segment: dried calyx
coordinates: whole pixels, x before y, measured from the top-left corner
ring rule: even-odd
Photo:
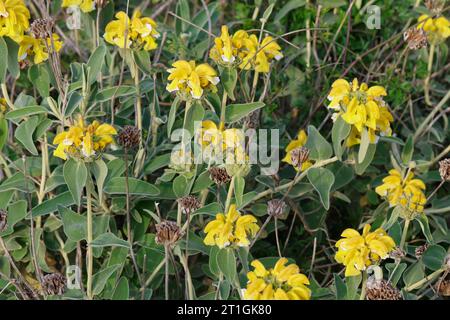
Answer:
[[[164,220],[160,222],[160,223],[156,225],[156,237],[155,239],[157,243],[166,246],[170,246],[175,244],[183,235],[183,233],[180,228],[176,223],[177,222],[166,220]]]
[[[303,164],[308,161],[310,152],[308,148],[302,146],[291,151],[291,158],[293,166],[298,168],[300,171]]]
[[[190,215],[201,207],[201,204],[197,197],[190,195],[189,195],[182,198],[178,199],[178,202],[180,206],[183,213],[187,215]]]
[[[209,169],[210,176],[213,181],[218,185],[220,185],[228,183],[231,179],[225,168],[213,167]]]
[[[30,27],[31,32],[36,39],[44,39],[51,38],[53,33],[53,29],[55,24],[54,20],[50,18],[41,18],[33,21]]]
[[[399,290],[393,287],[391,283],[383,279],[378,280],[374,277],[368,277],[367,283],[366,300],[402,300],[402,296]]]
[[[62,274],[58,273],[52,273],[44,276],[43,281],[43,288],[47,295],[63,295],[66,289],[66,283],[67,285],[66,279]]]
[[[124,148],[128,149],[132,149],[138,146],[140,142],[140,131],[137,127],[128,125],[126,125],[118,135],[117,138],[117,142]]]
[[[439,163],[439,172],[441,177],[443,181],[450,181],[450,158],[446,158],[448,159],[441,160]]]
[[[285,208],[286,208],[286,204],[283,200],[279,199],[273,199],[268,202],[268,208],[267,210],[269,215],[274,217],[276,218],[280,217],[283,213]]]

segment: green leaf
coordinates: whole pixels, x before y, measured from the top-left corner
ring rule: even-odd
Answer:
[[[241,206],[243,202],[243,196],[245,185],[245,180],[244,178],[240,176],[236,176],[234,179],[234,194],[236,199],[236,203],[237,207],[241,207]]]
[[[18,61],[18,54],[19,46],[16,42],[9,38],[4,38],[5,41],[7,45],[8,51],[8,69],[11,75],[16,79],[18,79],[20,75],[20,69]]]
[[[34,116],[25,121],[23,121],[18,127],[15,132],[15,137],[28,151],[34,155],[38,156],[38,152],[34,144],[33,139],[33,134],[39,122],[38,117]]]
[[[45,107],[39,106],[28,106],[30,107],[25,107],[14,110],[9,112],[5,115],[6,119],[12,120],[13,119],[18,119],[37,114],[47,113],[47,109]]]
[[[219,267],[220,270],[231,283],[235,283],[235,282],[237,278],[236,259],[233,248],[226,248],[220,250],[217,255],[217,263]]]
[[[49,96],[50,86],[50,76],[47,70],[44,65],[34,65],[28,69],[28,77],[33,84],[34,84],[38,91],[40,95],[44,97],[48,97]]]
[[[212,185],[213,183],[213,181],[211,180],[209,171],[204,171],[198,176],[194,184],[192,189],[192,193],[197,193],[206,189]]]
[[[403,280],[406,286],[409,286],[419,281],[424,278],[425,274],[424,270],[424,266],[422,262],[418,260],[418,262],[412,264],[407,268],[403,274]]]
[[[121,265],[120,264],[116,264],[116,265],[109,266],[100,270],[100,271],[93,275],[92,281],[93,283],[93,294],[96,295],[100,294],[103,291],[107,281]]]
[[[235,68],[226,67],[221,74],[221,81],[223,85],[226,92],[230,98],[230,99],[234,101],[235,99],[234,91],[236,86],[237,80],[237,69]]]
[[[159,195],[159,189],[153,185],[145,181],[129,177],[128,181],[129,183],[129,194],[132,195],[155,196]],[[126,182],[125,177],[115,177],[110,180],[104,188],[104,192],[110,194],[126,194],[125,186]]]
[[[6,119],[4,118],[0,118],[0,153],[6,143],[8,136],[8,123]]]
[[[274,22],[279,23],[280,23],[280,20],[284,18],[288,13],[300,7],[305,6],[306,2],[305,0],[291,0],[285,4],[278,12],[275,16],[274,21]]]
[[[64,179],[71,193],[73,198],[78,206],[80,205],[82,192],[87,180],[87,169],[85,164],[83,161],[70,158],[65,163],[63,169],[63,173]]]
[[[423,213],[416,217],[416,219],[419,223],[424,234],[428,242],[432,244],[433,242],[434,244],[433,236],[432,236],[428,220],[427,216]]]
[[[180,103],[180,100],[178,96],[173,100],[170,110],[167,122],[167,133],[168,137],[170,137],[172,130],[176,117],[178,107]]]
[[[231,104],[226,106],[225,113],[225,122],[227,123],[231,123],[236,122],[242,119],[251,113],[255,111],[264,107],[266,105],[262,102],[252,102],[254,103],[238,104]]]
[[[338,117],[333,125],[332,130],[332,140],[334,151],[339,160],[342,160],[342,156],[343,152],[342,142],[345,141],[349,134],[351,130],[351,126],[345,121],[341,118],[343,117]]]
[[[102,247],[117,246],[129,248],[129,243],[125,240],[119,238],[114,234],[110,232],[106,232],[108,233],[101,234],[95,239],[92,242],[92,246],[95,247]]]
[[[174,194],[178,197],[176,198],[181,198],[189,194],[189,188],[188,190],[189,185],[188,180],[182,175],[180,175],[176,177],[173,182],[173,188]]]
[[[105,89],[97,93],[96,97],[95,95],[95,100],[98,102],[103,102],[110,101],[114,95],[116,98],[125,96],[134,95],[136,94],[136,88],[133,86],[129,86],[123,85],[125,86],[118,86]]]
[[[328,210],[330,206],[330,191],[333,184],[334,184],[335,178],[332,172],[325,168],[310,168],[307,172],[308,179],[318,193],[321,201],[325,209]]]
[[[362,163],[366,157],[367,152],[370,144],[370,140],[369,135],[367,128],[364,128],[362,133],[361,135],[361,139],[359,147],[358,158],[358,163]]]
[[[446,250],[441,246],[439,245],[432,245],[428,247],[428,249],[423,253],[422,258],[422,260],[425,266],[430,269],[430,270],[435,271],[441,268],[443,265],[445,261],[447,254]]]
[[[97,78],[98,73],[101,71],[104,61],[106,53],[106,47],[103,43],[101,45],[97,47],[91,55],[87,63],[89,67],[89,74],[88,83],[90,84],[94,83]]]
[[[362,276],[360,275],[356,276],[346,277],[346,281],[347,299],[350,300],[356,300],[359,286],[362,280]]]
[[[66,109],[64,111],[66,116],[68,116],[72,115],[72,114],[80,104],[82,102],[83,98],[80,93],[76,92],[78,91],[74,91],[70,93],[69,96]]]
[[[98,159],[93,163],[92,168],[94,174],[97,187],[97,190],[99,198],[99,202],[102,202],[103,196],[103,191],[104,183],[106,179],[108,172],[108,168],[106,164],[102,159]]]
[[[32,210],[32,213],[33,217],[41,216],[44,215],[57,211],[59,205],[60,206],[67,207],[76,203],[73,199],[72,194],[68,191],[67,191],[58,195],[53,198],[43,202],[39,205],[35,206]]]
[[[128,300],[129,298],[129,286],[128,279],[125,277],[121,277],[115,289],[112,297],[111,300]]]
[[[184,129],[188,130],[191,134],[192,136],[194,133],[194,127],[196,123],[202,121],[205,114],[205,111],[203,107],[200,102],[195,102],[189,109],[187,112],[186,121]]]
[[[5,83],[6,74],[8,63],[7,56],[8,58],[8,48],[5,41],[3,37],[1,37],[0,40],[0,57],[2,57],[0,60],[0,83]]]
[[[369,144],[368,149],[365,156],[364,160],[360,163],[355,163],[355,171],[358,175],[362,175],[371,163],[375,154],[377,146],[377,144]]]
[[[148,75],[151,75],[152,71],[151,64],[151,60],[149,52],[144,50],[134,50],[133,53],[133,57],[139,69],[144,73]]]
[[[402,150],[401,157],[403,164],[407,165],[412,159],[412,158],[414,151],[414,144],[413,135],[410,135],[407,140]]]
[[[219,264],[218,266],[217,256],[220,250],[217,246],[212,246],[210,250],[209,257],[209,268],[212,273],[217,277],[219,277],[220,273]]]
[[[334,282],[336,290],[336,299],[339,300],[345,300],[347,297],[347,287],[344,281],[340,278],[338,274],[334,274]]]
[[[305,146],[310,150],[309,158],[313,160],[323,160],[329,158],[333,153],[332,147],[324,137],[320,133],[314,126],[308,126],[308,137],[307,142]]]
[[[87,239],[87,221],[86,217],[80,214],[76,213],[69,209],[62,206],[58,206],[58,210],[62,218],[64,232],[69,239],[75,242]]]
[[[391,281],[392,286],[396,287],[397,284],[406,268],[407,268],[407,264],[405,263],[401,263],[396,267],[397,264],[395,263],[386,263],[386,269],[389,270],[389,278]],[[395,268],[395,272],[394,270]]]

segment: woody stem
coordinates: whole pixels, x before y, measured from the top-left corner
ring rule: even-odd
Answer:
[[[87,205],[87,295],[89,300],[93,299],[92,287],[93,265],[93,252],[92,248],[93,234],[93,225],[92,204],[91,191],[89,186],[86,187]]]
[[[406,238],[408,230],[410,224],[410,220],[409,219],[405,219],[404,227],[403,230],[400,245],[400,249],[403,250],[406,240]]]
[[[434,53],[435,49],[435,45],[431,43],[430,48],[428,60],[428,70],[427,76],[424,82],[425,101],[427,105],[431,106],[432,104],[431,102],[429,93],[430,89],[430,84],[431,74],[432,70]]]

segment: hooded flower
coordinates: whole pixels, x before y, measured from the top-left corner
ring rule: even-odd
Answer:
[[[419,17],[417,21],[421,22],[417,25],[417,29],[423,29],[426,33],[429,41],[434,44],[438,44],[444,41],[450,36],[450,22],[446,18],[442,16],[434,19],[425,14]]]
[[[311,296],[311,290],[307,287],[310,283],[307,277],[301,273],[299,267],[295,264],[285,265],[289,261],[285,258],[280,258],[273,268],[267,269],[264,266],[259,260],[253,260],[251,264],[254,268],[254,270],[247,273],[248,282],[244,294],[244,298],[247,300],[309,300]]]
[[[49,56],[48,48],[51,50],[52,46],[52,42],[57,53],[62,49],[63,43],[57,34],[53,33],[53,40],[47,38],[46,40],[42,39],[37,39],[32,36],[25,35],[22,40],[19,44],[18,57],[18,62],[23,61],[32,57],[35,64],[41,63],[47,60]]]
[[[350,228],[343,231],[341,235],[342,239],[336,242],[335,246],[338,248],[335,258],[337,262],[342,264],[346,267],[345,272],[346,277],[358,275],[368,267],[388,257],[390,252],[394,250],[395,246],[395,242],[391,237],[387,235],[386,231],[380,228],[376,229],[374,232],[370,232],[371,226],[367,223],[363,229],[362,235],[356,230]]]
[[[245,41],[245,46],[247,53],[243,59],[241,66],[241,68],[248,70],[249,69],[253,69],[258,72],[265,73],[269,72],[271,63],[274,59],[279,60],[284,57],[281,52],[281,48],[274,39],[270,36],[265,37],[259,45],[257,35],[250,35]]]
[[[305,145],[307,141],[307,135],[304,130],[300,130],[297,136],[297,139],[291,141],[288,145],[285,150],[286,152],[286,156],[281,160],[291,165],[293,165],[292,157],[293,155],[294,150],[295,150]],[[313,164],[309,161],[307,161],[303,163],[302,162],[301,171],[303,171],[310,167]],[[298,168],[294,166],[297,171],[299,169]]]
[[[91,11],[95,10],[95,1],[93,0],[63,0],[61,7],[73,7],[71,6],[79,7],[81,11],[82,11],[85,13],[91,12]]]
[[[167,84],[166,89],[170,92],[178,92],[183,96],[187,95],[195,99],[201,99],[206,88],[214,92],[218,91],[215,85],[220,81],[215,70],[210,65],[205,63],[197,65],[194,61],[179,60],[172,64],[173,68],[168,69],[169,74],[168,79],[171,82]]]
[[[404,176],[396,169],[389,170],[389,175],[382,180],[383,184],[375,188],[376,193],[383,197],[386,197],[391,207],[392,206],[400,205],[412,212],[423,212],[426,202],[426,198],[424,194],[426,187],[423,181],[419,179],[414,179],[414,173],[410,171]]]
[[[234,204],[230,206],[227,214],[219,213],[216,216],[215,220],[209,222],[203,231],[207,234],[204,240],[205,245],[212,246],[217,245],[220,249],[231,245],[236,245],[241,247],[248,246],[250,242],[249,238],[253,237],[259,229],[256,218],[252,215],[241,215]]]
[[[0,36],[7,36],[17,42],[20,42],[22,38],[24,33],[29,27],[30,13],[25,4],[24,0],[0,0]]]
[[[95,156],[97,152],[101,152],[108,146],[113,143],[113,138],[112,136],[117,134],[117,132],[110,124],[101,124],[96,120],[91,124],[87,126],[84,123],[83,119],[80,117],[79,121],[74,125],[70,127],[68,131],[61,132],[54,137],[53,144],[58,145],[53,155],[67,161],[67,154],[75,157],[88,158]]]
[[[351,84],[344,79],[338,79],[332,84],[332,88],[328,96],[330,103],[327,108],[334,110],[333,121],[339,117],[352,126],[351,132],[347,140],[347,146],[351,146],[360,143],[363,132],[367,132],[371,144],[377,142],[377,136],[382,135],[390,136],[392,132],[390,124],[394,119],[382,97],[387,95],[385,88],[378,86],[368,87],[366,83],[359,84],[356,77]]]
[[[142,48],[147,51],[153,50],[157,48],[157,44],[155,39],[159,37],[159,34],[156,29],[157,25],[153,19],[146,17],[141,17],[141,12],[137,9],[130,20],[125,12],[121,11],[116,14],[116,20],[109,22],[105,29],[104,37],[107,42],[117,46],[120,48]]]

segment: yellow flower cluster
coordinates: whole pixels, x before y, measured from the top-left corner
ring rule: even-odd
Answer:
[[[242,69],[248,70],[253,69],[258,72],[266,73],[269,72],[271,62],[282,58],[281,48],[272,37],[266,36],[260,44],[256,35],[249,35],[245,30],[239,30],[230,37],[227,25],[222,27],[220,37],[215,38],[215,44],[210,53],[210,57],[219,64],[224,65],[237,65]]]
[[[73,7],[71,6],[79,7],[81,11],[82,11],[85,13],[91,12],[91,11],[95,10],[95,1],[93,0],[63,0],[61,7],[65,8],[66,7]]]
[[[396,169],[389,170],[389,175],[383,179],[383,184],[379,186],[375,189],[376,193],[383,197],[387,197],[390,206],[400,205],[412,212],[423,212],[426,202],[426,198],[424,194],[426,187],[423,181],[419,179],[414,179],[414,174],[411,170],[404,176]]]
[[[117,46],[120,48],[142,48],[147,51],[153,50],[157,48],[156,39],[161,35],[156,31],[157,24],[153,19],[146,17],[141,17],[141,12],[137,9],[133,14],[132,18],[130,19],[125,12],[121,11],[115,15],[116,19],[108,23],[105,29],[104,39],[109,43]]]
[[[236,245],[241,247],[248,246],[250,242],[249,238],[254,236],[259,229],[256,218],[252,215],[241,215],[234,204],[230,206],[227,214],[219,213],[216,216],[215,220],[209,222],[204,229],[206,236],[204,239],[204,243],[209,246],[217,245],[220,249],[231,245]]]
[[[178,60],[172,64],[173,68],[168,69],[169,74],[168,79],[171,82],[167,84],[166,89],[170,92],[178,92],[185,99],[191,97],[195,99],[201,99],[205,89],[215,92],[217,91],[216,84],[218,84],[220,80],[215,70],[210,65],[205,63],[196,65],[195,61]]]
[[[280,258],[277,262],[274,267],[267,270],[261,262],[257,260],[253,260],[251,264],[254,268],[254,270],[247,273],[248,283],[244,293],[244,298],[248,300],[309,300],[311,296],[311,290],[306,286],[310,284],[308,279],[304,274],[300,273],[299,267],[295,264],[285,265],[289,261],[285,258]]]
[[[297,136],[297,139],[291,141],[288,145],[285,150],[286,152],[286,156],[281,160],[291,165],[292,165],[292,152],[296,149],[305,145],[307,141],[307,135],[305,131],[304,130],[300,130]],[[313,164],[309,161],[307,161],[303,163],[301,167],[301,171],[303,171],[310,167]],[[297,166],[295,169],[298,170]]]
[[[55,51],[58,52],[61,50],[63,43],[57,34],[53,33],[53,40],[49,38],[45,39],[37,39],[32,36],[24,35],[21,42],[19,43],[18,58],[18,62],[23,61],[27,58],[34,57],[33,60],[36,65],[47,60],[49,56],[49,49],[51,50],[53,44]]]
[[[24,0],[0,0],[0,36],[7,36],[17,42],[20,42],[23,36],[25,31],[29,28],[30,13],[25,4]]]
[[[438,44],[440,43],[450,36],[450,21],[443,17],[439,17],[434,19],[428,15],[424,14],[419,17],[417,21],[421,22],[417,25],[417,29],[423,29],[427,33],[427,37],[430,43],[434,44]]]
[[[112,136],[117,134],[117,132],[110,124],[101,124],[97,121],[95,121],[91,124],[86,126],[83,119],[80,117],[76,125],[71,126],[68,131],[61,132],[54,137],[53,144],[58,145],[53,155],[67,161],[67,155],[88,159],[96,155],[96,152],[101,152],[108,146],[113,143],[113,138]]]
[[[346,266],[345,273],[346,277],[358,275],[368,267],[388,257],[390,252],[394,250],[395,246],[395,242],[391,237],[387,235],[386,231],[381,228],[376,229],[374,232],[370,232],[371,226],[367,223],[363,229],[362,235],[356,230],[349,228],[343,231],[341,235],[343,238],[336,242],[335,246],[338,248],[335,258],[337,262]]]
[[[387,95],[386,90],[380,86],[375,86],[369,87],[364,83],[359,84],[356,77],[351,84],[344,79],[338,79],[332,84],[332,88],[328,96],[330,103],[327,107],[335,111],[333,118],[334,122],[339,117],[352,126],[351,131],[346,143],[349,147],[360,143],[363,132],[367,131],[371,143],[377,143],[377,136],[381,135],[390,136],[392,132],[390,124],[394,119],[382,97]]]

